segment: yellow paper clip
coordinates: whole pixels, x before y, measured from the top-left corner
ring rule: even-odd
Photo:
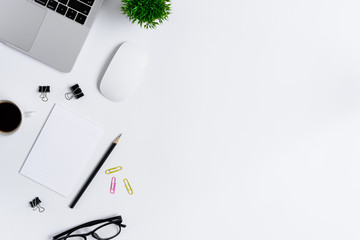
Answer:
[[[106,170],[105,173],[108,174],[114,173],[123,169],[122,168],[121,166],[116,166],[118,167],[111,168]]]
[[[133,191],[129,182],[127,178],[126,177],[123,181],[127,190],[127,191],[131,196],[133,193]]]

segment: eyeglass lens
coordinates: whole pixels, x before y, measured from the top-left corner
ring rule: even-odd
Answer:
[[[63,239],[66,240],[64,239],[69,240],[83,240],[87,238],[76,236],[70,236],[66,238]]]
[[[100,238],[103,239],[108,239],[116,236],[120,231],[120,227],[118,225],[114,224],[108,224],[96,230],[94,233],[95,234]]]

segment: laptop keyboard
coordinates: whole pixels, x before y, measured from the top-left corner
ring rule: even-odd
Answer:
[[[95,0],[35,0],[33,1],[37,3],[47,7],[49,9],[55,11],[60,14],[64,16],[81,24],[84,24],[93,4]]]

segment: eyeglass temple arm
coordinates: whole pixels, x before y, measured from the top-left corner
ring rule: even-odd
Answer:
[[[59,234],[53,237],[53,240],[57,239],[58,238],[61,236],[71,233],[79,229],[84,227],[89,226],[95,225],[103,222],[115,220],[119,219],[121,222],[122,220],[121,216],[116,216],[118,217],[112,217],[107,219],[103,219],[91,221],[75,227]],[[126,227],[126,225],[120,224],[122,227]]]

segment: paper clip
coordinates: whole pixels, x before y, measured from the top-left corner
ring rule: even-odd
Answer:
[[[111,168],[106,170],[105,173],[108,174],[114,173],[123,169],[122,168],[121,166],[116,166],[118,167]]]
[[[44,208],[40,206],[41,200],[37,197],[31,201],[30,204],[30,205],[33,209],[33,211],[37,210],[38,209],[40,213],[46,210],[44,209],[46,208]]]
[[[84,96],[84,94],[78,84],[73,85],[75,86],[70,87],[71,92],[66,93],[65,96],[66,99],[69,100],[75,97],[75,99],[78,99]]]
[[[126,177],[123,181],[127,190],[127,191],[131,196],[133,193],[133,191],[129,182],[127,178]]]
[[[113,194],[115,193],[116,183],[116,178],[114,177],[113,176],[111,180],[110,193]]]
[[[39,86],[40,97],[42,100],[42,101],[46,102],[48,101],[47,94],[48,93],[50,92],[50,86]]]

